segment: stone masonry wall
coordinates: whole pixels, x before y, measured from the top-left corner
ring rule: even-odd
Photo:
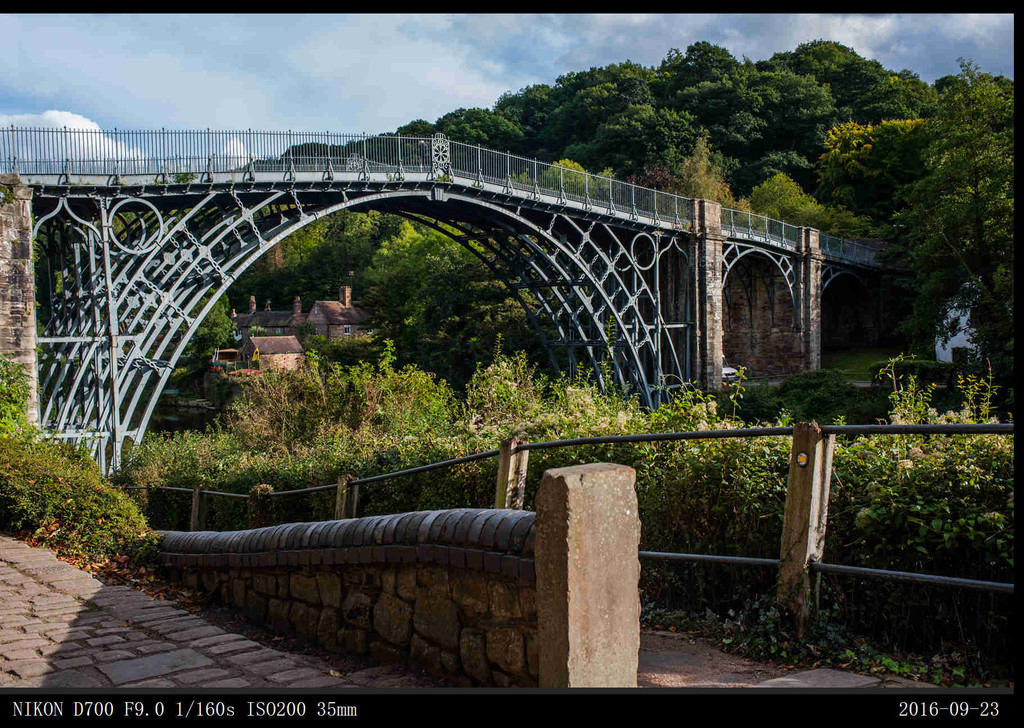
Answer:
[[[538,680],[536,581],[533,554],[535,513],[509,510],[454,509],[281,526],[237,532],[167,532],[162,540],[162,558],[172,579],[203,591],[240,610],[252,620],[280,633],[292,630],[327,649],[367,655],[380,662],[397,662],[457,685],[537,686]]]
[[[34,299],[34,275],[31,232],[32,228],[31,208],[32,188],[21,185],[17,175],[0,175],[0,353],[26,368],[29,374],[30,398],[27,414],[30,423],[35,424],[38,419],[38,408],[36,403],[37,371],[35,348],[36,325]]]
[[[794,325],[793,300],[784,280],[772,269],[774,264],[757,256],[748,256],[736,263],[727,280],[724,311],[723,340],[723,353],[730,366],[745,366],[748,378],[791,374],[805,370],[805,345],[801,333]],[[772,284],[766,288],[764,274],[772,275]]]

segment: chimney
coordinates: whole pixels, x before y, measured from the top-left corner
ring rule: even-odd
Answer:
[[[299,296],[295,296],[293,303],[293,315],[296,316],[300,315],[302,312],[302,306],[301,301]]]
[[[256,302],[254,296],[250,296],[249,305],[249,313],[251,314],[255,313],[256,309]]]
[[[339,292],[339,301],[344,308],[348,308],[352,306],[351,299],[351,286],[341,286]]]

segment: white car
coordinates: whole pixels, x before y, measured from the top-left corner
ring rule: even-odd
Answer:
[[[732,383],[738,381],[739,375],[737,369],[728,365],[723,355],[722,378],[723,384]]]

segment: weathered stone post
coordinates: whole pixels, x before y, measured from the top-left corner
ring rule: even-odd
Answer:
[[[802,636],[810,613],[811,581],[807,566],[810,560],[820,560],[824,549],[830,482],[835,435],[824,437],[816,422],[794,424],[794,431],[780,555],[779,581],[777,598],[779,603],[789,608],[794,617],[798,637]]]
[[[694,344],[691,350],[691,373],[700,388],[712,392],[718,391],[722,385],[723,327],[722,288],[723,247],[725,239],[721,225],[721,205],[713,200],[693,200],[692,213],[696,235],[691,244],[690,253],[695,279]]]
[[[798,284],[800,291],[800,328],[806,369],[812,370],[821,369],[821,332],[822,264],[824,257],[820,249],[820,234],[818,230],[803,227],[803,251]]]
[[[539,687],[636,687],[640,639],[639,560],[640,525],[635,490],[635,470],[615,464],[592,464],[546,470],[536,497],[535,547],[538,629]]]
[[[32,258],[32,219],[31,210],[32,188],[21,185],[18,175],[0,175],[0,353],[16,364],[24,366],[28,372],[29,395],[27,406],[27,419],[30,424],[38,425],[37,361],[36,356],[36,323],[34,299],[34,270]]]

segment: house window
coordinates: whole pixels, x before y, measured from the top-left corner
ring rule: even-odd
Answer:
[[[345,325],[344,328],[344,335],[349,336],[351,335],[351,325]]]

